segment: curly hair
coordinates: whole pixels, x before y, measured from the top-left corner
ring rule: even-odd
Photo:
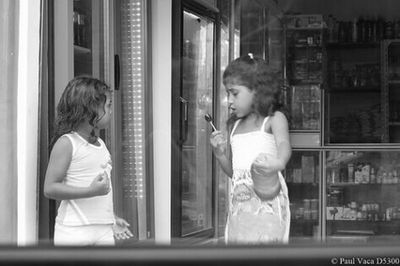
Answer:
[[[279,73],[271,69],[265,60],[248,55],[244,55],[234,60],[228,65],[223,74],[223,82],[225,86],[228,84],[236,84],[244,86],[255,92],[253,104],[253,110],[257,113],[263,116],[268,116],[273,115],[275,111],[280,110],[287,116],[287,114],[283,107],[283,103],[281,95],[283,84]],[[238,119],[233,114],[228,120],[228,125]]]
[[[71,80],[67,85],[59,101],[57,108],[57,117],[55,123],[55,131],[51,143],[51,147],[59,137],[71,131],[76,130],[77,126],[78,126],[85,121],[89,121],[90,125],[95,128],[97,123],[101,118],[98,113],[99,108],[104,108],[107,98],[107,93],[111,93],[110,87],[102,81],[88,76],[78,76]]]

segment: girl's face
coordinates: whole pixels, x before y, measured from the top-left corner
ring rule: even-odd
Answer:
[[[234,114],[239,118],[245,117],[247,115],[253,111],[252,104],[253,106],[254,91],[251,90],[247,87],[242,85],[232,84],[227,84],[226,86],[226,90],[228,94],[228,103],[229,107]]]
[[[111,120],[112,108],[112,102],[111,93],[106,93],[107,98],[105,103],[104,108],[102,107],[99,108],[98,113],[101,118],[98,122],[97,125],[99,129],[102,129],[107,128]]]

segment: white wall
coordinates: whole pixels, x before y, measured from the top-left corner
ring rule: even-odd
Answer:
[[[155,223],[155,239],[157,244],[169,244],[171,237],[171,139],[171,76],[172,70],[171,61],[172,55],[171,51],[172,11],[172,4],[171,0],[154,0],[151,2],[152,8],[151,12],[152,20],[152,64],[153,106],[153,128],[154,134],[153,138],[154,156],[154,201]]]
[[[19,5],[20,10],[19,17],[19,41],[18,74],[17,105],[17,154],[18,190],[17,194],[18,204],[17,212],[18,226],[18,230],[17,239],[18,245],[27,245],[36,244],[38,236],[38,225],[37,196],[38,192],[37,181],[38,147],[39,95],[39,62],[40,40],[40,0],[20,0]]]
[[[0,171],[0,208],[1,212],[0,221],[0,245],[4,245],[15,244],[17,240],[17,199],[15,196],[17,192],[17,131],[17,124],[16,120],[17,112],[17,90],[18,86],[17,81],[18,59],[18,31],[16,30],[18,21],[15,19],[18,15],[18,8],[17,1],[11,0],[2,0],[0,3],[0,15],[1,19],[0,24],[0,71],[1,75],[0,82],[0,120],[3,124],[0,128],[0,160],[1,164]]]

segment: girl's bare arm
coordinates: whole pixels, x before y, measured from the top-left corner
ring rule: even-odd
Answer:
[[[277,160],[274,166],[276,170],[280,171],[284,170],[291,156],[291,152],[292,152],[290,143],[289,134],[288,122],[285,115],[281,112],[277,111],[272,117],[271,122],[271,129],[275,139],[277,147]]]
[[[65,137],[60,137],[55,144],[52,150],[49,161],[46,173],[44,187],[44,193],[46,197],[58,200],[71,199],[84,198],[107,194],[109,191],[109,179],[101,176],[96,177],[95,179],[89,187],[74,187],[64,184],[63,181],[66,175],[72,156],[72,145],[69,139]]]

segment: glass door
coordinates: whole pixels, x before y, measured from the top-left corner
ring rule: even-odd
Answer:
[[[214,38],[214,22],[207,18],[185,10],[183,16],[182,73],[182,92],[181,100],[183,108],[183,118],[184,122],[182,136],[182,163],[181,167],[182,177],[182,235],[186,235],[206,229],[210,229],[212,225],[212,156],[211,147],[209,143],[210,125],[205,121],[204,116],[208,113],[212,114],[213,100],[213,77],[214,69],[213,64],[214,56],[213,52]]]
[[[215,232],[215,213],[216,209],[215,196],[216,185],[212,151],[209,140],[212,129],[205,119],[206,113],[216,118],[215,105],[217,77],[216,60],[220,55],[216,51],[219,38],[217,15],[218,9],[210,5],[205,6],[191,1],[174,1],[173,6],[174,13],[173,18],[173,62],[180,62],[173,67],[172,114],[172,163],[171,167],[172,175],[171,232],[172,238],[185,238],[189,241],[195,241],[209,237],[213,237]],[[215,119],[215,124],[218,125],[218,119]]]

